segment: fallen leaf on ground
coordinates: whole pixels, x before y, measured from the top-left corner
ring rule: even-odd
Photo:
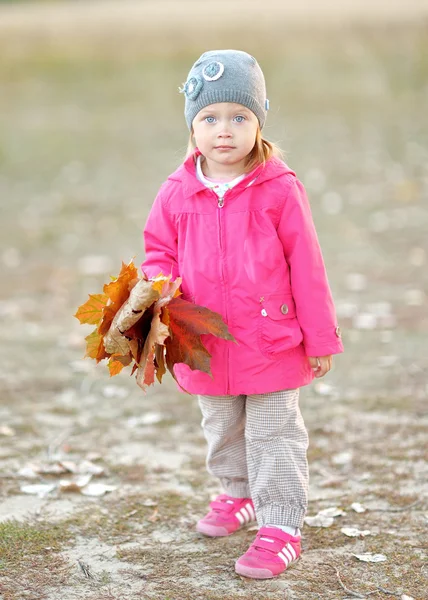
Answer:
[[[91,473],[86,475],[82,475],[74,479],[66,480],[64,479],[59,481],[59,487],[60,491],[79,492],[83,489],[82,488],[88,484],[92,477]]]
[[[0,426],[0,435],[4,435],[5,436],[10,437],[15,435],[15,430],[10,427],[6,425],[2,425],[4,426]]]
[[[40,497],[44,497],[56,488],[56,484],[33,484],[29,485],[24,485],[20,487],[21,491],[27,494],[34,494]]]
[[[155,508],[152,514],[148,519],[151,522],[156,522],[158,519],[159,518],[158,513],[158,508]]]
[[[157,502],[150,499],[146,499],[142,504],[148,507],[157,506],[158,503]]]
[[[102,458],[102,456],[100,453],[96,452],[89,452],[86,456],[86,460],[91,461],[93,461],[98,460]]]
[[[17,474],[19,477],[23,477],[27,478],[34,479],[38,477],[38,474],[33,465],[27,465],[18,470]]]
[[[68,471],[72,473],[84,475],[85,474],[97,475],[98,476],[104,474],[105,470],[102,466],[96,465],[92,462],[88,460],[82,460],[79,464],[72,461],[61,461],[60,464],[67,468]]]
[[[342,452],[335,455],[333,455],[332,460],[333,464],[341,465],[345,465],[352,461],[353,454],[350,452],[344,451],[346,452]]]
[[[308,525],[312,527],[329,527],[334,523],[334,519],[331,517],[324,516],[319,514],[315,516],[308,516],[304,518],[304,522]]]
[[[356,502],[351,504],[351,508],[356,512],[358,513],[362,513],[367,511],[367,508],[363,505],[359,503]]]
[[[155,424],[160,422],[165,418],[162,414],[154,412],[149,412],[139,417],[130,417],[127,421],[127,426],[131,428],[137,427],[143,425],[148,425]]]
[[[305,523],[313,527],[330,527],[334,521],[334,517],[341,516],[346,514],[343,510],[337,507],[330,507],[321,510],[314,516],[308,516],[304,518]]]
[[[99,483],[91,483],[84,487],[81,491],[82,494],[86,496],[101,496],[108,492],[116,491],[117,486],[110,485]]]
[[[25,466],[18,471],[18,475],[22,477],[35,478],[39,475],[62,475],[66,473],[70,473],[84,475],[84,474],[99,475],[104,474],[104,467],[95,464],[88,460],[84,460],[79,463],[65,460],[63,461],[58,461],[48,464],[41,464],[31,463]]]
[[[346,513],[341,509],[337,507],[330,507],[321,510],[317,513],[320,515],[330,517],[334,517],[346,515]]]
[[[359,536],[363,537],[371,534],[371,530],[360,530],[357,528],[349,528],[343,527],[345,528],[341,528],[341,532],[348,536],[349,537],[359,537]]]
[[[363,554],[351,554],[354,556],[359,560],[361,561],[368,562],[382,562],[387,560],[386,556],[382,554],[365,553]]]

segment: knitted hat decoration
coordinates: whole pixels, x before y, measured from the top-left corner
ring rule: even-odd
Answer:
[[[185,95],[185,117],[188,128],[191,130],[193,120],[200,110],[209,105],[220,102],[232,102],[241,104],[247,107],[257,116],[261,130],[264,125],[269,107],[269,102],[266,97],[266,89],[264,75],[255,58],[245,52],[237,50],[216,50],[203,53],[194,64],[189,72],[186,83],[178,90]]]

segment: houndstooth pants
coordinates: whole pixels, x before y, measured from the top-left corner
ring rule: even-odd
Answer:
[[[307,456],[309,441],[308,435],[299,406],[299,388],[263,394],[231,396],[197,396],[203,419],[201,423],[208,446],[206,464],[208,472],[219,479],[226,494],[235,497],[252,497],[259,527],[268,524],[302,527],[307,509],[309,478]]]

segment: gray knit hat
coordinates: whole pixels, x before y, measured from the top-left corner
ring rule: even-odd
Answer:
[[[261,130],[263,128],[269,106],[269,102],[266,97],[266,89],[264,75],[255,58],[245,52],[231,49],[204,52],[192,67],[188,75],[186,83],[178,90],[185,95],[185,117],[189,130],[191,130],[192,122],[198,112],[208,105],[220,102],[233,102],[241,104],[250,109],[258,118]]]

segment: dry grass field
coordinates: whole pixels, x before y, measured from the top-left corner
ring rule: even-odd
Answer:
[[[315,600],[411,598],[421,600],[428,598],[427,531],[428,260],[428,60],[426,2],[311,2],[198,2],[177,2],[0,4],[0,365],[0,600],[235,600]],[[111,380],[105,367],[83,359],[85,329],[72,317],[77,307],[119,271],[121,260],[143,259],[141,230],[158,187],[183,158],[187,141],[181,96],[177,90],[200,52],[215,47],[238,47],[255,54],[265,71],[271,108],[264,134],[284,147],[287,161],[307,187],[346,346],[328,376],[301,390],[301,407],[310,436],[310,516],[330,506],[343,510],[329,528],[303,526],[303,558],[277,581],[257,582],[237,577],[232,566],[256,533],[243,530],[226,540],[202,538],[193,528],[219,486],[205,471],[205,446],[196,399],[177,392],[170,379],[143,394],[125,371]],[[102,471],[91,480],[115,488],[100,497],[59,490],[59,482],[72,474],[31,474],[31,468],[88,460]],[[365,563],[354,556],[368,552],[386,555],[383,562]],[[25,485],[53,485],[50,493],[30,494]],[[372,532],[366,536],[346,537],[344,526]],[[351,506],[362,502],[367,512],[357,513]]]

